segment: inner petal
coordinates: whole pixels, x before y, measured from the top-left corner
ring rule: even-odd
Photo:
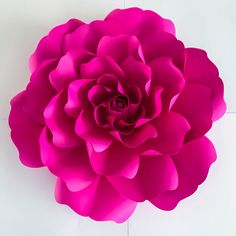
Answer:
[[[113,98],[110,104],[111,109],[115,111],[121,112],[127,108],[128,106],[128,97],[123,95],[119,95],[115,97],[114,96],[114,100]]]
[[[103,102],[107,101],[109,99],[113,96],[113,91],[108,90],[107,88],[102,85],[95,85],[89,90],[88,94],[88,98],[91,103],[96,106],[102,103]]]
[[[109,128],[110,124],[114,122],[115,116],[113,115],[108,113],[107,108],[107,107],[103,105],[100,105],[96,107],[94,111],[94,116],[96,123],[100,126],[104,127]]]
[[[131,86],[127,88],[126,91],[127,94],[131,103],[135,104],[139,104],[141,102],[142,96],[141,90],[136,86]]]

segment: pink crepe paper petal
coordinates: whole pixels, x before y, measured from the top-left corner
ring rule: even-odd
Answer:
[[[70,34],[66,35],[64,41],[64,50],[67,51],[78,51],[82,49],[84,49],[89,52],[94,54],[95,55],[96,53],[98,44],[102,37],[107,34],[108,29],[105,26],[105,22],[100,20],[96,20],[94,21],[93,21],[89,24],[84,24]]]
[[[128,147],[130,148],[134,148],[137,147],[142,144],[147,140],[152,138],[156,138],[158,136],[158,132],[156,128],[152,125],[148,123],[146,124],[144,124],[144,125],[137,128],[130,134],[126,136],[127,135],[121,135],[121,139],[123,144]]]
[[[187,135],[186,139],[191,140],[200,137],[206,133],[210,129],[212,125],[212,110],[211,95],[211,91],[206,87],[202,85],[196,84],[186,84],[183,90],[175,102],[172,108],[173,111],[177,112],[185,117],[188,121],[191,127],[191,129]]]
[[[128,178],[133,178],[137,173],[139,166],[139,156],[132,150],[128,148],[127,148],[119,142],[113,141],[113,142],[105,151],[101,152],[96,152],[90,145],[89,148],[89,155],[91,164],[95,172],[100,175],[104,175],[106,176],[113,175],[120,175],[124,176]]]
[[[53,86],[53,87],[59,91],[62,89],[72,81],[76,79],[78,76],[75,66],[74,61],[74,59],[70,53],[67,53],[61,58],[57,66],[57,68],[50,73],[50,81]]]
[[[129,102],[133,104],[140,104],[142,99],[142,95],[141,90],[139,87],[135,86],[130,86],[126,89],[126,93],[129,99]]]
[[[51,30],[48,35],[41,39],[35,51],[32,55],[29,62],[31,72],[33,72],[36,68],[40,66],[41,63],[48,59],[59,59],[62,55],[63,44],[63,40],[65,35],[72,32],[84,23],[76,19],[71,19],[66,23],[58,26]]]
[[[123,177],[116,176],[112,177],[109,177],[109,180],[112,184],[121,194],[130,199],[139,202],[149,199],[151,199],[165,191],[172,190],[176,189],[178,185],[178,176],[177,171],[174,164],[172,160],[169,156],[159,156],[153,155],[155,156],[140,156],[140,164],[138,172],[134,178],[130,179]]]
[[[165,101],[165,105],[169,105],[170,99],[175,95],[179,93],[183,88],[185,84],[185,80],[181,72],[173,63],[171,59],[171,58],[166,57],[162,57],[157,59],[156,59],[149,64],[152,70],[152,84],[164,88],[163,92],[163,96],[165,96],[163,99],[164,103]]]
[[[223,98],[224,94],[224,88],[222,80],[219,78],[219,74],[218,70],[214,64],[209,60],[205,51],[199,49],[191,48],[186,48],[186,61],[184,73],[187,82],[194,83],[198,83],[204,85],[209,88],[212,92],[211,98],[213,105],[213,121],[218,119],[224,114],[226,110],[226,106],[225,102]]]
[[[25,95],[26,97],[25,90],[11,100],[11,111],[9,117],[9,123],[11,130],[11,137],[19,152],[19,157],[22,163],[27,166],[34,168],[43,166],[40,155],[39,144],[39,137],[41,132],[43,128],[40,124],[36,123],[29,119],[22,109],[25,101]]]
[[[59,148],[55,146],[52,142],[52,136],[48,133],[45,127],[40,137],[40,146],[42,162],[47,166],[52,173],[64,181],[70,191],[79,191],[85,188],[91,184],[95,180],[96,175],[93,171],[89,162],[89,159],[86,148],[84,144],[74,148],[66,149]]]
[[[211,165],[216,159],[216,153],[214,147],[210,141],[206,137],[202,137],[189,143],[184,145],[180,152],[175,156],[173,158],[178,172],[179,178],[179,184],[177,189],[173,191],[168,191],[155,198],[150,201],[159,208],[166,210],[171,210],[176,207],[179,201],[189,196],[194,193],[197,189],[198,185],[199,185],[206,179],[209,169]]]
[[[88,98],[92,105],[96,106],[110,99],[114,96],[113,91],[109,91],[107,88],[102,85],[98,85],[98,84],[94,86],[88,91]]]
[[[171,58],[173,62],[178,68],[182,70],[184,68],[185,60],[185,48],[182,42],[176,39],[175,36],[169,33],[165,32],[161,32],[150,30],[152,31],[144,30],[139,36],[139,37],[145,57],[146,62],[148,63],[157,58],[166,57],[167,57]]]
[[[108,115],[110,114],[107,112],[107,108],[106,107],[102,105],[97,105],[99,106],[95,107],[94,112],[94,118],[96,122],[99,126],[109,127],[110,120],[113,119],[111,118],[115,119],[115,116],[114,118]]]
[[[143,55],[141,47],[139,41],[136,36],[128,35],[119,35],[117,36],[112,36],[114,37],[108,36],[104,36],[100,41],[98,45],[97,51],[97,55],[98,57],[103,56],[109,56],[113,58],[118,64],[121,64],[128,56],[132,56],[133,57],[137,60],[144,60]]]
[[[63,148],[68,148],[76,146],[82,143],[82,139],[77,136],[75,132],[75,120],[73,119],[64,112],[64,108],[66,101],[66,93],[67,92],[63,91],[59,93],[49,102],[44,112],[44,114],[46,125],[50,130],[52,132],[53,138],[53,143],[57,146]]]
[[[151,90],[150,88],[150,93],[148,98],[147,99],[146,107],[145,112],[145,118],[149,118],[149,120],[158,116],[159,116],[162,110],[162,94],[164,89],[162,87],[158,86],[152,86]]]
[[[50,81],[54,88],[58,91],[60,91],[67,87],[71,82],[79,78],[79,73],[78,69],[82,63],[86,63],[94,57],[94,55],[84,50],[81,50],[77,52],[68,52],[62,57],[61,58],[58,64],[56,69],[51,72],[49,76]]]
[[[49,60],[42,62],[41,66],[35,70],[31,77],[29,84],[27,86],[25,96],[25,101],[23,105],[23,109],[24,111],[27,115],[29,117],[34,121],[38,123],[43,125],[45,124],[45,120],[43,114],[44,110],[49,102],[56,93],[55,89],[52,87],[49,81],[48,76],[50,72],[50,70],[54,69],[56,65],[54,60]]]
[[[169,112],[168,115],[163,115],[163,117],[158,118],[153,121],[153,124],[156,129],[158,133],[158,134],[157,138],[148,139],[147,141],[138,147],[141,153],[142,152],[149,150],[155,150],[163,154],[174,154],[178,152],[182,146],[184,142],[185,136],[190,129],[190,126],[187,120],[182,116],[174,112]]]
[[[111,57],[104,56],[102,57],[97,57],[91,60],[90,62],[82,64],[80,70],[80,74],[82,78],[84,78],[89,79],[87,78],[93,79],[97,79],[104,74],[110,74],[114,75],[119,78],[120,77],[124,77],[124,73],[123,72],[117,64]]]
[[[111,74],[106,74],[102,75],[102,76],[98,78],[97,83],[100,85],[102,85],[108,89],[108,90],[115,91],[118,89],[119,83],[118,79],[113,75]]]
[[[77,119],[75,128],[77,135],[84,139],[85,141],[90,143],[93,147],[95,151],[100,152],[104,151],[104,150],[110,146],[112,142],[112,138],[110,134],[104,132],[104,130],[97,126],[97,125],[94,120],[93,113],[87,109],[83,109]]]
[[[126,86],[130,86],[135,85],[141,89],[143,96],[146,94],[145,89],[146,84],[151,80],[151,71],[150,67],[142,62],[136,60],[132,57],[128,57],[122,64],[121,67],[124,72],[126,76],[125,80],[123,82]]]
[[[107,220],[114,221],[118,223],[121,223],[128,219],[128,217],[132,214],[136,207],[137,203],[126,198],[119,194],[114,188],[107,180],[105,177],[102,176],[97,178],[92,184],[85,189],[78,192],[70,192],[64,183],[59,178],[56,186],[55,195],[56,199],[59,203],[68,205],[75,211],[79,214],[84,216],[88,216],[93,219],[99,221],[103,221]]]
[[[124,120],[120,119],[119,121],[119,119],[115,119],[113,123],[113,127],[118,131],[120,135],[130,135],[133,130],[133,129],[135,125],[133,123],[129,123]]]
[[[174,35],[175,35],[175,29],[173,23],[169,20],[163,18],[157,14],[153,12],[148,10],[144,11],[141,9],[137,8],[133,7],[135,8],[123,9],[116,9],[109,14],[105,19],[110,25],[116,25],[116,27],[112,30],[117,34],[122,33],[134,35],[138,35],[141,32],[147,28],[150,30],[159,31],[163,31],[168,32]]]
[[[65,105],[64,109],[66,112],[68,114],[73,117],[77,117],[79,114],[85,103],[86,104],[88,101],[88,92],[91,87],[95,84],[95,81],[93,80],[81,79],[71,82],[68,89],[68,100],[66,104]]]

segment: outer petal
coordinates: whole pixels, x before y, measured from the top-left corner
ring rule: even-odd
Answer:
[[[79,146],[74,148],[69,148],[65,149],[59,148],[53,145],[51,136],[49,132],[48,133],[45,127],[40,137],[40,143],[41,157],[43,162],[49,169],[52,173],[63,180],[66,184],[70,191],[79,191],[85,188],[92,183],[96,176],[91,167],[85,144]]]
[[[167,57],[171,58],[174,64],[181,70],[184,68],[185,60],[185,48],[182,42],[176,39],[174,35],[171,34],[166,32],[159,32],[155,30],[150,30],[152,31],[145,30],[139,35],[139,39],[141,43],[146,62],[148,63],[153,60],[157,58],[163,57]]]
[[[219,78],[219,74],[218,70],[214,64],[209,60],[205,51],[199,49],[191,48],[187,48],[186,51],[186,62],[185,66],[184,75],[188,83],[189,82],[198,83],[203,85],[209,88],[212,92],[211,98],[213,105],[213,120],[217,120],[225,113],[226,107],[223,96],[224,96],[224,88],[222,80]]]
[[[200,138],[189,143],[184,145],[182,149],[177,155],[173,157],[179,176],[179,184],[177,189],[173,191],[168,191],[155,198],[150,201],[159,208],[166,210],[170,210],[176,207],[179,201],[189,196],[195,192],[199,184],[200,184],[206,179],[209,169],[211,165],[216,159],[216,153],[214,147],[210,141],[205,137]]]
[[[128,218],[133,212],[136,206],[136,203],[120,195],[107,180],[106,178],[101,176],[96,179],[92,184],[85,189],[81,191],[77,192],[70,192],[64,183],[59,179],[58,179],[55,193],[56,199],[59,203],[66,204],[79,214],[83,216],[88,216],[93,219],[99,221],[104,221],[109,220],[121,223],[128,219]]]
[[[110,147],[108,147],[105,151],[101,152],[95,152],[92,147],[89,148],[89,152],[90,160],[92,166],[96,173],[107,176],[110,175],[120,175],[124,176],[128,178],[133,178],[136,174],[138,170],[139,166],[139,156],[131,149],[127,148],[122,144],[118,142],[113,141],[113,142]]]
[[[28,85],[27,86],[25,96],[25,101],[23,107],[24,112],[34,121],[40,124],[45,124],[45,122],[43,114],[44,110],[51,99],[56,93],[55,89],[50,84],[48,76],[51,70],[55,68],[56,64],[55,60],[48,60],[44,62],[32,73],[31,79]]]
[[[57,146],[63,148],[67,148],[77,146],[82,143],[82,139],[78,137],[75,132],[75,119],[72,118],[66,114],[64,110],[64,105],[65,107],[67,97],[66,96],[66,91],[63,91],[59,93],[50,101],[44,112],[44,114],[46,125],[50,130],[52,132],[53,138],[53,143]]]
[[[65,36],[65,50],[68,51],[79,51],[82,49],[84,49],[94,54],[96,54],[96,52],[97,46],[101,38],[105,35],[107,35],[107,30],[108,32],[109,28],[107,28],[105,23],[101,20],[95,20],[89,24],[85,24],[80,27],[72,33]]]
[[[109,177],[109,180],[116,189],[124,196],[132,200],[140,202],[149,199],[151,199],[165,191],[177,189],[176,188],[178,185],[178,175],[174,164],[171,158],[167,156],[156,156],[158,155],[150,156],[145,156],[140,156],[140,166],[137,175],[132,179],[128,179],[124,177],[120,176]]]
[[[184,116],[188,121],[191,127],[191,129],[186,137],[188,141],[199,137],[203,135],[211,128],[212,124],[212,112],[211,91],[206,87],[201,85],[195,84],[186,84],[186,85],[174,104],[172,110]]]
[[[116,27],[112,30],[117,34],[123,32],[121,33],[128,34],[137,35],[144,30],[148,28],[150,30],[159,31],[163,31],[168,32],[172,34],[175,34],[175,29],[173,23],[169,20],[163,18],[154,12],[148,10],[144,11],[142,9],[136,8],[131,8],[127,9],[117,9],[113,11],[106,17],[105,21]]]
[[[39,167],[43,166],[40,156],[39,143],[39,137],[43,127],[29,119],[22,109],[25,99],[25,91],[19,94],[12,99],[11,104],[11,111],[9,117],[9,123],[11,130],[11,137],[19,152],[19,156],[22,163],[27,166],[32,167]]]
[[[181,148],[184,142],[185,137],[186,133],[190,130],[190,127],[188,121],[182,116],[174,112],[169,112],[168,114],[156,119],[152,122],[158,133],[158,134],[157,138],[153,138],[148,140],[137,148],[140,152],[144,152],[150,150],[154,150],[160,152],[158,153],[167,154],[174,154],[178,152]]]
[[[63,50],[63,39],[65,35],[70,33],[74,31],[76,29],[83,24],[81,21],[75,19],[71,19],[66,23],[58,26],[51,30],[48,35],[41,39],[35,51],[32,55],[29,62],[30,68],[32,73],[43,61],[44,61],[48,59],[58,59],[62,56]]]

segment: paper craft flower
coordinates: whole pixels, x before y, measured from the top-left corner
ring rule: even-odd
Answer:
[[[223,98],[223,85],[216,67],[208,58],[205,51],[194,48],[185,48],[184,44],[175,38],[175,29],[172,22],[163,18],[151,11],[146,11],[136,8],[122,10],[118,9],[113,11],[103,20],[96,20],[89,24],[73,19],[55,28],[40,41],[30,60],[31,78],[26,90],[17,95],[11,102],[12,107],[9,119],[12,139],[19,151],[20,159],[27,167],[46,167],[58,178],[55,192],[56,200],[60,203],[66,204],[79,214],[97,220],[111,220],[123,223],[133,212],[138,202],[148,200],[160,209],[167,210],[173,209],[179,201],[194,193],[198,186],[205,180],[210,166],[217,159],[213,144],[204,136],[211,127],[213,122],[225,113],[225,104]]]

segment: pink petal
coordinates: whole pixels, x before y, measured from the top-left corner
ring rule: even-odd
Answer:
[[[139,151],[140,152],[144,152],[150,150],[155,150],[160,153],[165,154],[174,154],[179,151],[183,144],[185,137],[186,133],[188,132],[190,128],[189,124],[186,119],[182,116],[174,112],[169,112],[168,114],[156,119],[152,122],[152,124],[156,129],[158,133],[158,134],[157,138],[148,139],[144,144],[138,147]]]
[[[113,141],[113,142],[106,150],[102,152],[98,152],[94,151],[92,147],[89,148],[89,155],[91,164],[95,172],[100,175],[120,175],[124,176],[128,178],[133,178],[136,174],[138,170],[139,166],[139,157],[133,150],[126,147],[122,144],[119,142]]]
[[[66,113],[73,117],[77,117],[79,114],[82,108],[87,104],[88,100],[88,92],[91,87],[95,84],[95,80],[81,79],[74,81],[69,85],[68,92],[68,100],[66,104],[64,110],[65,108]]]
[[[62,204],[66,204],[79,214],[83,216],[88,216],[93,219],[99,221],[111,220],[116,222],[121,223],[128,219],[128,218],[133,212],[136,206],[136,203],[120,195],[112,186],[107,180],[106,178],[101,176],[85,189],[78,192],[70,192],[64,183],[59,179],[58,179],[55,192],[55,196],[57,201]]]
[[[79,50],[81,51],[71,52],[67,52],[60,60],[57,66],[57,68],[50,73],[50,81],[53,86],[56,90],[60,91],[65,88],[74,80],[78,79],[79,77],[79,71],[78,69],[82,63],[85,63],[92,59],[95,56],[90,53],[84,50]]]
[[[72,57],[71,53],[67,52],[60,60],[57,66],[57,68],[50,73],[50,81],[54,88],[58,90],[59,91],[61,90],[72,81],[76,79],[78,76],[75,65],[74,63],[75,63],[73,56]]]
[[[98,127],[94,119],[94,115],[92,111],[88,109],[88,107],[85,109],[83,109],[77,119],[76,124],[76,128],[75,128],[77,135],[84,139],[84,140],[92,145],[95,151],[100,152],[104,151],[104,150],[110,146],[112,142],[112,138],[111,135],[102,128]]]
[[[198,84],[193,84],[187,83],[185,86],[180,95],[179,95],[172,108],[172,110],[184,116],[188,121],[191,127],[191,129],[187,135],[187,140],[192,140],[199,137],[203,135],[211,128],[212,124],[212,110],[211,95],[211,91],[206,87],[202,85]]]
[[[71,19],[66,23],[58,26],[51,30],[48,35],[41,39],[35,51],[32,55],[29,62],[30,68],[32,73],[37,67],[39,67],[42,62],[48,59],[58,59],[62,56],[63,42],[63,38],[64,38],[66,34],[68,34],[72,32],[83,24],[82,22],[76,19]]]
[[[63,180],[67,186],[70,191],[79,191],[85,188],[92,183],[96,176],[92,169],[90,164],[86,146],[84,144],[74,148],[69,148],[65,149],[59,148],[53,145],[51,136],[49,132],[48,133],[45,127],[40,137],[40,145],[42,162],[47,166],[52,173]]]
[[[177,94],[183,89],[185,82],[185,80],[183,76],[181,71],[174,65],[171,59],[171,58],[166,57],[162,57],[152,61],[149,65],[152,70],[152,85],[160,86],[164,88],[163,93],[163,101],[165,101],[164,105],[165,104],[168,108],[170,100],[173,96]]]
[[[103,57],[97,57],[93,59],[89,62],[81,65],[80,72],[81,77],[84,78],[97,79],[101,76],[105,74],[110,74],[114,75],[119,78],[120,77],[124,77],[124,75],[121,69],[120,68],[112,58],[105,56]]]
[[[158,133],[156,129],[152,124],[148,123],[134,129],[132,133],[128,135],[119,135],[121,136],[121,140],[124,145],[130,148],[134,148],[137,147],[142,144],[149,139],[158,137]]]
[[[149,30],[158,31],[163,31],[168,32],[174,35],[175,33],[175,29],[173,23],[169,20],[163,18],[154,12],[148,10],[144,11],[138,8],[129,8],[127,9],[116,9],[109,14],[106,18],[105,20],[113,26],[113,31],[117,34],[123,33],[124,34],[138,35],[139,33],[148,28]]]
[[[150,82],[151,78],[151,68],[147,65],[142,62],[136,60],[132,57],[128,57],[122,64],[121,67],[124,72],[126,76],[125,80],[123,82],[126,86],[126,87],[135,85],[141,89],[143,96],[146,94],[145,87],[149,80]]]
[[[106,21],[111,25],[113,25],[113,30],[115,33],[115,35],[120,33],[133,35],[137,30],[137,28],[139,28],[141,23],[143,20],[143,10],[142,10],[138,8],[130,8],[128,9],[116,9],[111,12],[105,19],[105,23]],[[115,24],[115,28],[114,26]]]
[[[49,81],[48,76],[51,70],[55,68],[56,64],[55,60],[48,60],[43,62],[42,63],[36,70],[35,70],[31,76],[31,80],[27,86],[25,96],[25,101],[23,107],[24,112],[34,121],[41,124],[45,125],[45,120],[43,114],[45,108],[49,102],[56,93],[55,89],[52,87]]]
[[[185,48],[182,42],[176,39],[175,36],[169,33],[165,32],[160,32],[155,30],[147,31],[149,30],[144,30],[139,36],[139,37],[145,57],[146,62],[148,63],[153,60],[157,58],[163,57],[167,57],[171,58],[174,64],[181,70],[184,68],[185,58]]]
[[[174,162],[175,162],[179,177],[179,184],[177,189],[172,191],[168,191],[155,198],[150,201],[159,208],[166,210],[171,210],[176,207],[179,201],[189,196],[194,193],[197,189],[198,185],[200,185],[206,179],[209,169],[211,165],[216,159],[216,153],[214,147],[210,141],[205,137],[203,137],[184,145],[180,152],[175,156],[173,158]]]
[[[109,74],[105,74],[100,77],[99,78],[97,81],[98,84],[101,85],[102,85],[108,89],[112,91],[116,91],[118,87],[119,82],[117,78],[113,75]]]
[[[174,190],[178,185],[178,175],[174,164],[172,160],[169,156],[159,156],[155,155],[151,156],[145,156],[140,156],[140,164],[138,172],[136,176],[132,179],[128,179],[124,177],[120,176],[108,177],[113,186],[124,196],[132,200],[140,202],[149,199],[151,199],[165,191]]]
[[[46,125],[50,130],[52,132],[53,138],[53,143],[57,146],[63,148],[65,148],[77,146],[82,143],[82,140],[76,135],[75,130],[75,119],[72,118],[65,113],[64,108],[66,101],[66,91],[63,91],[59,93],[50,101],[44,112],[44,114]]]
[[[91,103],[95,106],[96,106],[106,101],[111,98],[112,98],[113,94],[113,92],[108,90],[107,88],[102,85],[97,84],[90,89],[88,93],[88,98]]]
[[[134,86],[130,86],[126,89],[126,93],[129,99],[129,102],[133,104],[140,104],[142,99],[142,94],[140,88],[136,87],[138,86],[132,85]]]
[[[109,115],[107,111],[107,107],[106,107],[102,105],[97,105],[99,106],[95,107],[94,112],[94,117],[96,122],[99,126],[103,126],[105,127],[109,125],[109,119],[108,117]]]
[[[65,51],[79,51],[82,49],[84,49],[95,55],[98,44],[100,40],[106,33],[107,29],[105,25],[104,21],[99,20],[95,20],[89,24],[84,24],[81,26],[76,30],[70,34],[66,35],[65,39],[64,48],[65,46]]]
[[[134,123],[128,123],[127,121],[120,119],[114,119],[113,126],[115,129],[116,130],[118,131],[120,135],[124,135],[124,136],[128,135],[129,136],[133,130],[133,129],[135,125]]]
[[[36,123],[29,119],[25,112],[22,109],[25,99],[26,93],[23,91],[14,97],[11,101],[11,111],[9,117],[9,123],[11,130],[11,137],[19,152],[19,157],[22,163],[27,166],[32,167],[42,167],[43,165],[40,155],[39,144],[39,137],[41,132],[43,128],[40,124]]]
[[[145,110],[145,117],[151,119],[149,118],[154,118],[161,114],[162,108],[162,98],[161,96],[163,92],[163,88],[159,86],[152,86],[150,90],[150,93],[146,103]]]
[[[211,62],[207,56],[206,52],[202,50],[193,48],[187,48],[186,51],[186,61],[184,73],[187,82],[199,83],[209,88],[212,92],[211,98],[213,105],[213,121],[218,119],[225,113],[226,109],[226,105],[224,99],[224,86],[222,81],[219,77],[219,72],[215,65]]]
[[[98,57],[103,56],[109,56],[113,58],[118,64],[121,64],[124,60],[126,57],[131,56],[133,57],[137,60],[143,60],[143,56],[141,47],[137,37],[130,35],[119,35],[115,36],[104,36],[100,41],[98,45],[97,51],[97,55]]]

